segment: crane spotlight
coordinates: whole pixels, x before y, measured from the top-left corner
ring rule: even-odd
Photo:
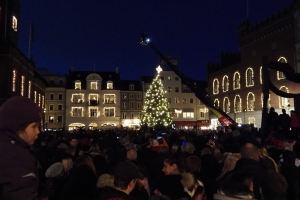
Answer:
[[[140,35],[140,44],[147,45],[148,45],[149,41],[150,43],[150,38],[148,38],[147,34],[144,32],[143,31]]]

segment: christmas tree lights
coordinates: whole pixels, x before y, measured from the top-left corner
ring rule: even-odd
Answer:
[[[156,77],[153,81],[146,93],[146,95],[144,100],[144,104],[142,112],[141,121],[141,126],[147,127],[151,127],[155,129],[159,129],[163,127],[167,127],[171,125],[172,121],[172,117],[170,112],[169,109],[169,103],[166,97],[165,96],[164,88],[160,78],[159,79],[159,74],[162,70],[160,66],[156,69],[158,73]]]

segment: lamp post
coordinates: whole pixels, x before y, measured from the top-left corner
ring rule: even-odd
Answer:
[[[246,120],[245,115],[246,109],[243,109],[244,115],[244,124],[246,124]]]

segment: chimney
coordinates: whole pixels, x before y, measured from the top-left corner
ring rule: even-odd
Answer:
[[[115,72],[118,74],[119,73],[118,68],[118,66],[116,66]]]

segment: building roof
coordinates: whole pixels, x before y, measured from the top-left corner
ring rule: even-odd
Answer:
[[[154,76],[140,76],[140,81],[143,82],[148,83],[152,83],[152,82],[154,78]]]
[[[86,84],[86,79],[90,74],[94,73],[98,75],[102,78],[102,90],[105,90],[106,88],[106,84],[108,81],[112,81],[113,83],[113,89],[116,90],[120,90],[120,74],[113,71],[109,72],[89,71],[73,71],[71,70],[67,76],[67,83],[66,88],[69,89],[74,89],[74,84],[76,80],[82,81],[81,82],[81,88],[83,89],[87,89]]]
[[[124,91],[142,91],[142,89],[141,82],[138,80],[122,80],[121,83],[121,90]],[[130,90],[129,87],[132,83],[134,86],[133,90]]]

